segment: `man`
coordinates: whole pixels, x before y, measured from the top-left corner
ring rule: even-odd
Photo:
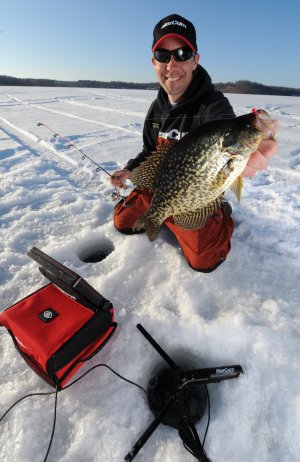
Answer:
[[[186,134],[200,125],[215,119],[230,118],[235,117],[232,107],[226,97],[220,92],[216,91],[206,70],[198,64],[199,56],[197,52],[196,33],[193,24],[181,16],[174,14],[162,19],[154,28],[152,49],[153,53],[152,63],[161,87],[156,100],[152,103],[145,120],[143,132],[143,150],[134,159],[130,159],[124,169],[113,173],[111,181],[115,187],[126,187],[124,181],[129,178],[130,172],[155,151],[160,144],[178,140]],[[231,207],[225,200],[222,207],[212,216],[208,220],[203,228],[196,230],[183,230],[175,225],[171,216],[164,223],[175,235],[186,259],[190,266],[197,271],[208,272],[212,271],[224,261],[230,249],[230,241],[234,226],[231,216]],[[114,222],[116,229],[125,234],[133,234],[132,227],[136,220],[148,210],[153,193],[146,189],[134,189],[124,202],[116,205],[114,215]],[[258,151],[252,154],[243,174],[247,176],[253,176],[259,170],[264,170],[268,165],[268,159],[277,151],[277,143],[273,140],[263,140],[260,145]]]

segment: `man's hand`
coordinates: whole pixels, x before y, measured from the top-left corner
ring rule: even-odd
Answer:
[[[253,177],[258,171],[267,170],[269,163],[269,159],[276,153],[278,149],[278,145],[276,140],[271,139],[262,140],[257,150],[253,153],[251,155],[246,167],[243,172],[243,176],[248,177]]]
[[[112,174],[111,179],[111,184],[116,187],[120,188],[127,189],[127,187],[124,181],[129,178],[130,172],[129,170],[125,169],[117,171],[116,171]]]

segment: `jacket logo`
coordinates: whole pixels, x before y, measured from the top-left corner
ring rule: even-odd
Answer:
[[[175,140],[177,141],[184,137],[188,132],[180,132],[179,130],[175,129],[171,129],[170,131],[166,132],[159,132],[159,136],[160,138],[165,139]]]

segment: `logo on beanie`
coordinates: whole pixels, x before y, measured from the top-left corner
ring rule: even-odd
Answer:
[[[170,22],[166,22],[161,28],[162,29],[168,26],[174,25],[172,26],[178,26],[182,27],[186,29],[187,27],[184,23],[174,20]]]

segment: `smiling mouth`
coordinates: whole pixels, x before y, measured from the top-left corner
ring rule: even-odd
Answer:
[[[179,77],[166,77],[167,80],[171,82],[174,82],[179,80],[181,78]]]

